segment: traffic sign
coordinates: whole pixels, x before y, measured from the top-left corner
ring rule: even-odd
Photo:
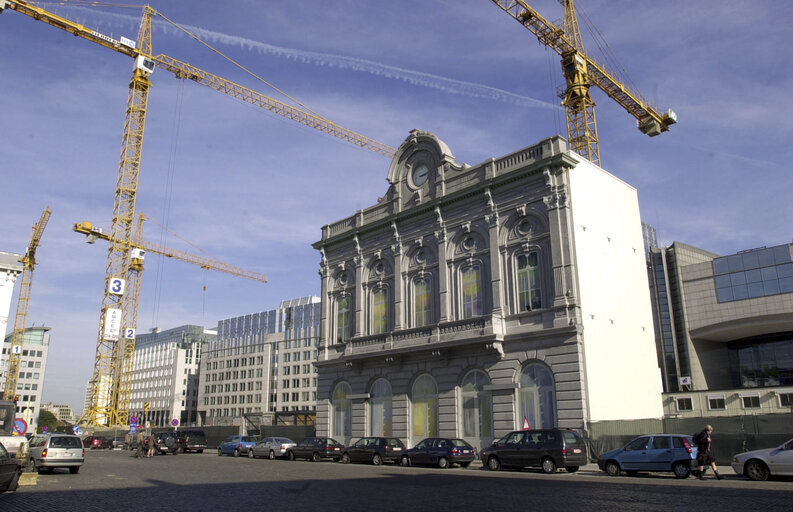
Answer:
[[[74,425],[73,428],[73,432],[75,435],[80,436],[82,432],[81,431],[80,427],[76,425]]]
[[[179,425],[179,420],[177,419],[173,419],[171,423],[173,427],[174,426],[175,427]]]
[[[144,411],[147,412],[149,411],[150,407],[150,401],[149,403],[148,401],[144,403]]]
[[[28,426],[27,422],[21,418],[16,418],[14,421],[13,433],[16,435],[23,435],[26,433]]]
[[[523,423],[523,430],[530,430],[530,425],[526,416],[524,416]]]
[[[130,425],[134,425],[137,424],[137,417],[135,416],[131,416],[130,419]]]
[[[129,429],[129,433],[132,434],[134,434],[135,433],[137,429],[137,425],[135,424],[131,424]]]

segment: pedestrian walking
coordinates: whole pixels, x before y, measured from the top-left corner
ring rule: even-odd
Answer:
[[[136,438],[137,450],[134,458],[141,458],[145,456],[144,447],[145,437],[142,430],[138,432]]]
[[[154,435],[150,435],[148,438],[148,448],[147,457],[153,457],[155,454],[155,449],[157,445]]]
[[[707,425],[700,433],[696,435],[694,440],[698,447],[697,461],[699,466],[699,470],[698,479],[703,480],[708,466],[712,467],[714,474],[718,480],[724,478],[718,473],[718,469],[712,451],[712,436],[713,428],[711,425]]]

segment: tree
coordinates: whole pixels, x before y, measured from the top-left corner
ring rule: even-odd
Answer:
[[[44,427],[47,427],[47,430],[51,432],[55,431],[57,427],[61,425],[61,423],[51,411],[41,410],[38,419],[38,423],[37,432],[39,433],[43,432]]]

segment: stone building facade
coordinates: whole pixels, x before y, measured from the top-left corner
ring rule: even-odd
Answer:
[[[320,355],[318,363],[317,431],[345,442],[363,435],[395,435],[412,445],[425,437],[440,435],[464,438],[479,448],[512,429],[558,426],[586,431],[591,421],[662,417],[660,377],[654,349],[653,328],[637,194],[633,188],[569,150],[563,138],[553,137],[514,153],[473,166],[458,164],[448,147],[433,134],[414,130],[399,148],[388,169],[388,192],[374,205],[322,228],[322,239],[313,245],[321,253],[322,305]]]

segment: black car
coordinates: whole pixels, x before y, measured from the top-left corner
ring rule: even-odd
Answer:
[[[323,437],[311,437],[303,440],[294,446],[290,447],[287,452],[287,457],[289,460],[302,459],[310,460],[314,462],[318,462],[323,459],[331,459],[335,461],[339,461],[345,446],[331,438]]]
[[[428,438],[417,443],[415,447],[404,451],[400,459],[401,466],[422,465],[431,465],[446,468],[456,463],[466,469],[476,457],[475,449],[464,440],[451,438]]]
[[[22,470],[21,464],[19,460],[11,456],[6,450],[4,446],[0,443],[0,493],[7,491],[14,491],[17,489],[19,480]]]
[[[400,457],[405,447],[403,443],[400,439],[391,437],[366,437],[360,439],[342,451],[341,462],[345,463],[356,462],[370,462],[375,465],[380,465],[384,462],[396,462],[400,460]]]
[[[582,438],[575,431],[563,429],[544,429],[516,431],[509,433],[482,452],[482,461],[490,469],[496,471],[502,468],[540,467],[545,473],[555,473],[560,466],[570,473],[577,471],[579,467],[588,463],[586,446]]]
[[[153,434],[153,442],[155,442],[155,454],[166,454],[171,453],[176,455],[180,449],[179,441],[175,432],[171,431],[165,431],[163,432],[158,432]]]
[[[202,453],[207,446],[206,440],[206,436],[203,430],[183,430],[176,433],[179,444],[179,449],[182,453],[191,452]]]

